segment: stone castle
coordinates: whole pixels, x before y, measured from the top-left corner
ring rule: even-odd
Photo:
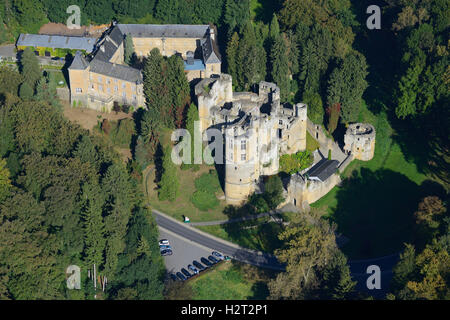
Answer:
[[[254,192],[262,192],[264,188],[264,177],[279,173],[279,157],[284,154],[292,154],[306,149],[307,131],[321,146],[314,153],[314,162],[312,166],[283,180],[286,203],[303,209],[323,196],[341,181],[339,174],[354,159],[369,161],[374,155],[376,129],[370,124],[356,123],[349,126],[345,135],[343,151],[329,136],[320,125],[314,124],[307,118],[307,105],[300,103],[290,106],[280,104],[280,90],[274,83],[260,82],[257,93],[249,92],[233,92],[231,75],[221,74],[221,59],[218,52],[216,29],[209,25],[160,25],[114,24],[97,40],[92,38],[31,35],[20,35],[17,49],[29,46],[39,49],[60,48],[84,51],[87,55],[77,52],[68,70],[70,85],[70,99],[73,104],[108,112],[115,104],[139,107],[145,106],[142,71],[124,64],[125,38],[131,37],[136,55],[140,59],[157,47],[163,56],[179,55],[183,59],[187,80],[202,79],[195,87],[201,132],[211,128],[219,129],[224,138],[224,188],[226,201],[230,204],[241,204]],[[333,149],[331,160],[324,156]]]
[[[285,153],[292,154],[306,149],[306,131],[307,109],[306,104],[297,104],[292,107],[280,105],[280,90],[274,83],[260,82],[258,94],[250,92],[232,92],[232,77],[226,74],[222,74],[217,78],[204,79],[195,86],[200,122],[200,128],[202,132],[209,128],[216,128],[221,130],[225,138],[224,154],[225,160],[225,195],[227,203],[238,204],[247,199],[250,194],[261,189],[262,177],[277,174],[279,170],[279,155]]]
[[[248,92],[233,92],[231,75],[221,74],[220,76],[204,79],[195,86],[201,133],[210,128],[220,129],[224,138],[224,189],[226,203],[236,205],[241,204],[254,192],[262,192],[264,187],[264,177],[279,174],[279,159],[282,154],[290,154],[306,150],[306,136],[308,132],[319,140],[326,147],[334,145],[335,154],[332,160],[325,158],[319,149],[315,151],[316,155],[313,166],[303,171],[292,175],[283,183],[285,187],[285,201],[282,205],[291,204],[300,209],[322,197],[341,181],[338,170],[343,170],[354,158],[367,161],[373,157],[375,142],[375,128],[369,124],[351,124],[345,135],[344,153],[337,144],[327,137],[322,128],[313,124],[307,117],[307,105],[300,103],[290,106],[280,104],[280,89],[275,84],[263,81],[259,83],[258,93]]]

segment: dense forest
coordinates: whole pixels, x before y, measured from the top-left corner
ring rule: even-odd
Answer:
[[[161,299],[165,272],[157,245],[157,234],[156,225],[144,203],[138,176],[130,174],[130,168],[125,165],[110,143],[101,136],[89,132],[63,118],[60,106],[50,103],[54,98],[52,90],[42,86],[46,79],[39,71],[36,56],[31,52],[30,59],[22,60],[21,74],[7,67],[0,67],[0,283],[0,299],[94,299],[94,293],[97,299]],[[82,290],[66,290],[64,270],[70,265],[76,265],[81,268]],[[87,270],[92,270],[95,263],[97,275],[108,278],[107,290],[95,292]],[[24,95],[22,89],[25,85],[31,92]]]
[[[0,0],[0,42],[13,42],[20,32],[37,32],[46,21],[66,23],[66,8],[73,3],[81,6],[81,24],[102,24],[116,20],[122,23],[156,23],[213,24],[217,26],[223,71],[232,75],[235,90],[254,90],[260,80],[275,81],[280,88],[282,101],[289,103],[304,102],[308,104],[308,117],[336,138],[341,137],[348,123],[367,120],[367,113],[377,130],[376,160],[386,159],[393,145],[398,145],[403,156],[417,166],[417,170],[442,186],[446,190],[439,197],[431,196],[411,200],[412,206],[416,206],[414,240],[406,246],[394,274],[391,299],[449,299],[449,222],[447,209],[449,177],[449,88],[450,82],[449,49],[450,3],[446,0],[114,0],[64,0],[60,1]],[[44,76],[30,63],[25,62],[18,73],[2,69],[0,75],[0,92],[2,99],[0,137],[0,208],[2,218],[0,252],[0,296],[14,298],[34,298],[71,297],[62,287],[63,277],[56,269],[65,268],[68,261],[78,261],[83,267],[94,263],[112,280],[106,294],[111,298],[157,298],[162,296],[161,272],[162,265],[154,246],[155,228],[143,205],[136,178],[129,174],[132,170],[121,163],[107,142],[72,125],[62,118],[49,74]],[[173,166],[160,139],[164,128],[186,127],[192,132],[192,122],[198,117],[179,58],[164,58],[155,49],[146,60],[143,70],[148,111],[139,111],[136,120],[137,134],[133,151],[134,158],[141,169],[153,162],[165,173],[160,180],[161,199],[176,200],[178,184]],[[323,225],[308,237],[306,222],[298,220],[283,236],[283,241],[317,241],[317,246],[327,246],[329,256],[342,276],[331,280],[341,282],[340,292],[317,290],[317,282],[298,279],[295,273],[307,266],[296,266],[270,284],[272,298],[354,298],[345,258],[328,243],[333,241],[327,225]],[[381,6],[381,30],[369,30],[366,25],[368,5]],[[314,262],[315,277],[325,277],[331,272],[323,259]],[[298,248],[294,245],[279,252],[280,258],[289,264]],[[43,286],[48,289],[36,292],[28,288]],[[153,272],[140,272],[149,264]],[[26,53],[25,60],[33,60],[32,54]],[[85,297],[91,297],[92,292],[84,292]]]

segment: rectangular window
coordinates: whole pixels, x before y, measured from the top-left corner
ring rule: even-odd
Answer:
[[[103,86],[101,85],[98,86],[99,91],[103,92]]]
[[[102,77],[100,76],[98,76],[98,82],[101,83],[102,81]]]
[[[245,161],[246,159],[246,154],[244,153],[242,154],[241,155],[241,161]]]
[[[137,99],[136,95],[133,94],[132,96],[133,100],[136,100]]]
[[[126,92],[123,92],[122,96],[123,94],[123,98],[126,98]]]
[[[125,89],[126,88],[126,84],[124,81],[122,84],[122,88]]]
[[[114,89],[115,92],[118,92],[118,86],[115,86]]]
[[[76,93],[81,93],[82,92],[82,88],[76,88]]]
[[[107,89],[107,93],[111,93],[111,89],[108,87]]]
[[[110,84],[111,80],[110,82],[110,79],[107,79],[106,82],[108,84]]]
[[[246,140],[241,140],[241,150],[246,150]]]

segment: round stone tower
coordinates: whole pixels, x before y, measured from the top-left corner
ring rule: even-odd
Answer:
[[[228,204],[238,205],[245,201],[249,195],[255,191],[259,178],[257,153],[254,149],[257,144],[257,138],[251,125],[243,123],[239,123],[230,127],[225,130],[225,197]],[[242,122],[247,121],[244,118]]]
[[[368,161],[372,159],[374,155],[375,143],[376,132],[374,127],[370,124],[366,123],[357,123],[349,125],[349,126],[344,137],[344,151],[353,154],[354,158],[359,160]]]

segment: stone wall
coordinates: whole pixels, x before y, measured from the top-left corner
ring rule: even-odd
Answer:
[[[330,190],[341,182],[341,178],[338,174],[334,174],[325,181],[324,182],[307,180],[298,174],[291,176],[287,189],[287,196],[286,201],[281,205],[283,206],[289,203],[293,203],[296,207],[301,208],[302,204],[306,202],[311,204],[318,200],[327,194]]]

